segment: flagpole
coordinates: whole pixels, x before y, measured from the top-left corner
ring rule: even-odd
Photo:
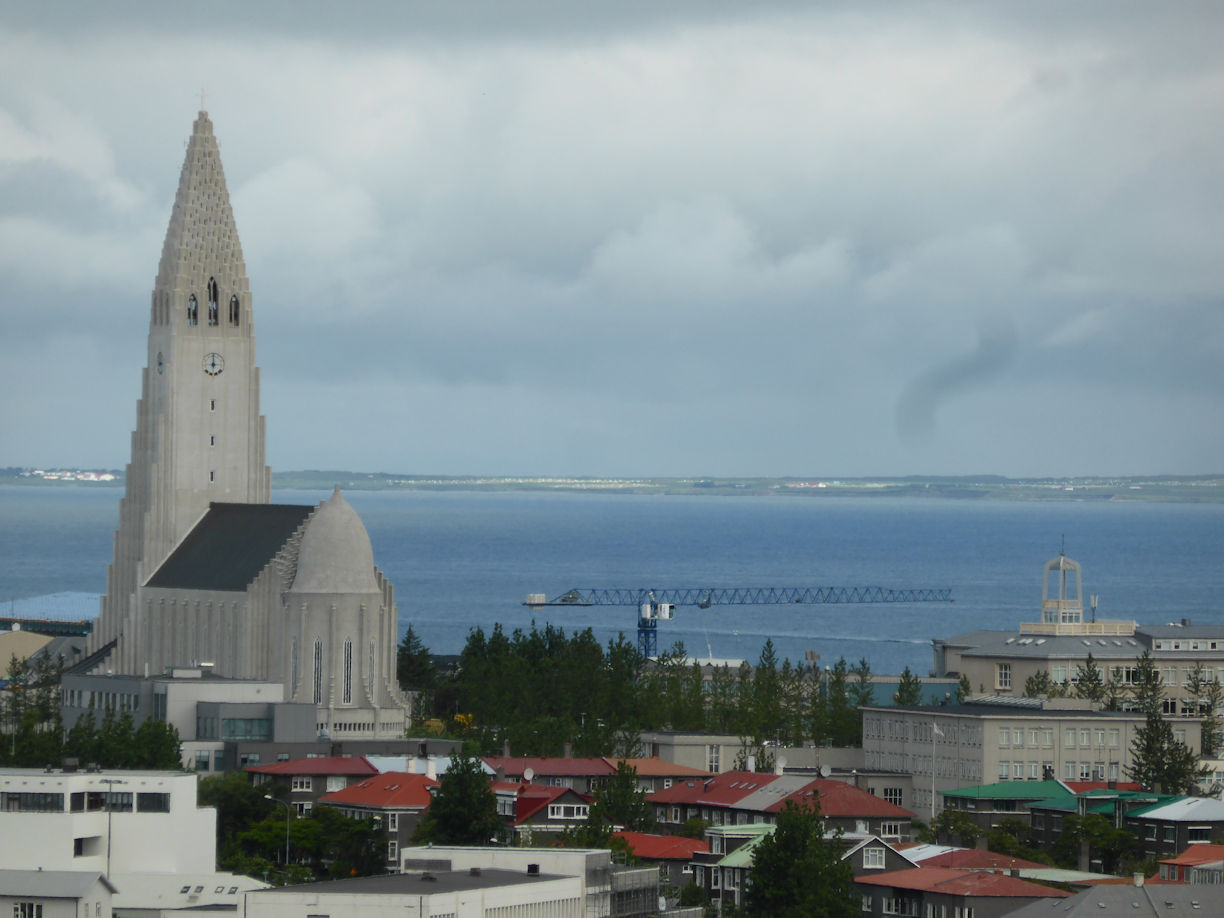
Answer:
[[[937,724],[932,721],[931,758],[931,786],[930,815],[932,830],[934,833],[935,805],[935,774],[936,768],[935,751],[935,741],[938,729]]]

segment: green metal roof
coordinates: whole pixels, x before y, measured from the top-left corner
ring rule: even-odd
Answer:
[[[953,797],[961,799],[1038,799],[1071,794],[1060,782],[1054,780],[1043,781],[1011,781],[967,787],[943,792],[944,798]]]

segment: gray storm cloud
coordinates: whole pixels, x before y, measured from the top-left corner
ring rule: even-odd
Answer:
[[[912,440],[929,438],[935,433],[937,412],[946,403],[961,395],[984,389],[1012,364],[1016,349],[1016,334],[1011,326],[980,330],[976,347],[969,353],[951,359],[922,372],[902,393],[896,408],[896,428],[901,437]]]

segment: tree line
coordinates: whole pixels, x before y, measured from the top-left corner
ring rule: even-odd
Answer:
[[[622,634],[601,646],[589,628],[567,635],[563,628],[532,625],[529,631],[473,628],[452,672],[438,673],[429,653],[410,626],[399,647],[399,684],[415,693],[414,714],[471,739],[484,754],[496,754],[507,742],[516,754],[560,755],[568,744],[576,755],[635,755],[640,731],[664,729],[737,735],[744,739],[746,748],[808,743],[836,746],[861,746],[861,706],[877,703],[918,704],[921,699],[921,681],[906,668],[899,689],[892,698],[878,699],[867,659],[850,664],[844,658],[826,669],[778,658],[771,640],[765,641],[755,666],[705,666],[689,657],[680,642],[650,662]]]
[[[60,705],[60,684],[63,668],[62,658],[49,658],[41,655],[29,660],[11,659],[7,671],[8,689],[5,693],[0,721],[5,734],[0,742],[0,764],[9,767],[43,768],[49,765],[58,766],[65,758],[75,758],[81,766],[92,765],[113,769],[177,769],[181,767],[179,733],[172,725],[148,718],[137,726],[131,713],[107,708],[103,713],[91,710],[65,732]]]

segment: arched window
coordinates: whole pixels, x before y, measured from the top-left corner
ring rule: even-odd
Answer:
[[[187,324],[193,326],[198,324],[198,301],[193,293],[188,300],[187,309]]]
[[[218,298],[218,289],[215,279],[210,277],[207,285],[208,301],[208,326],[217,326],[219,321]]]
[[[313,689],[313,703],[317,705],[322,703],[323,664],[322,643],[320,639],[316,639],[314,643],[314,655],[313,659],[314,667],[313,680],[314,684]]]
[[[229,306],[229,324],[232,326],[238,326],[240,323],[239,319],[240,313],[240,306],[238,297],[232,294]]]
[[[352,704],[352,639],[346,639],[343,648],[343,704]]]

